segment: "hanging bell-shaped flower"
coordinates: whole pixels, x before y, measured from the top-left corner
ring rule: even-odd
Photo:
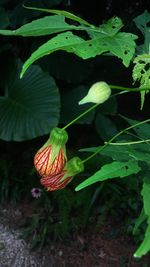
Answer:
[[[54,128],[51,132],[50,136],[46,143],[41,147],[35,155],[34,160],[34,165],[37,171],[41,176],[45,176],[56,175],[62,171],[66,162],[67,158],[66,157],[66,150],[65,145],[68,139],[68,136],[66,131],[59,128]]]
[[[81,159],[79,157],[75,157],[66,163],[66,164],[64,168],[61,173],[52,175],[51,176],[43,177],[42,177],[40,181],[42,185],[46,188],[47,191],[53,191],[57,190],[62,189],[69,183],[70,183],[74,176],[83,171],[84,170],[84,166]]]

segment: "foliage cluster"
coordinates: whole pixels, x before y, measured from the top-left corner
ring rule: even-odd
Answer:
[[[134,222],[133,235],[139,232],[145,222],[147,222],[144,239],[138,238],[141,243],[135,253],[135,257],[141,257],[150,250],[150,211],[149,207],[150,195],[150,182],[149,178],[150,162],[150,119],[139,122],[141,115],[150,87],[150,51],[149,28],[150,14],[146,11],[134,19],[134,34],[127,32],[120,17],[113,17],[98,26],[93,25],[69,12],[50,8],[63,1],[51,1],[51,6],[43,7],[44,1],[38,1],[35,8],[17,6],[13,12],[9,12],[9,3],[2,1],[0,12],[2,19],[0,24],[1,44],[0,49],[2,76],[0,83],[1,94],[0,99],[0,115],[1,161],[0,165],[1,175],[0,197],[2,202],[11,199],[16,201],[27,199],[31,201],[30,190],[34,187],[40,187],[39,178],[32,167],[32,159],[35,152],[52,128],[59,124],[64,125],[86,110],[88,105],[79,107],[77,103],[86,93],[91,84],[99,80],[106,80],[112,89],[121,90],[118,95],[124,99],[125,94],[132,95],[134,91],[139,91],[141,96],[141,111],[140,115],[135,114],[135,118],[129,118],[126,113],[122,116],[118,107],[117,94],[113,93],[111,98],[95,110],[78,121],[77,125],[73,126],[75,130],[69,132],[70,137],[69,150],[70,155],[74,154],[74,150],[84,156],[88,153],[90,161],[85,160],[86,165],[85,172],[72,182],[70,186],[63,190],[50,194],[43,191],[41,198],[35,201],[35,209],[29,226],[23,234],[27,236],[34,232],[33,245],[39,244],[43,245],[50,234],[55,238],[63,238],[79,227],[85,227],[94,213],[98,218],[98,225],[104,220],[108,213],[116,212],[118,216],[125,216],[124,213]],[[124,88],[121,80],[117,85],[112,85],[118,78],[122,69],[138,87],[134,88],[128,88],[128,82]],[[135,100],[135,106],[138,99],[134,94]],[[142,34],[142,39],[138,38],[138,34]],[[135,44],[140,39],[140,45]],[[23,17],[19,16],[20,9]],[[91,158],[96,155],[94,162]]]

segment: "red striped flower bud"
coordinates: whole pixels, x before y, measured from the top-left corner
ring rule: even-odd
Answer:
[[[58,128],[54,128],[51,132],[50,136],[48,140],[43,146],[41,149],[39,149],[34,158],[34,165],[37,171],[41,176],[45,176],[56,175],[62,171],[66,162],[66,150],[65,145],[68,139],[68,136],[66,131]]]
[[[40,181],[43,186],[48,190],[46,191],[53,191],[57,190],[62,189],[72,180],[75,175],[83,171],[84,170],[84,166],[81,159],[77,157],[76,157],[67,162],[67,163],[64,168],[62,172],[56,175],[56,174],[45,177],[42,177]]]

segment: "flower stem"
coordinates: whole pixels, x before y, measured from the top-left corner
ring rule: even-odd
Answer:
[[[150,119],[146,119],[148,120],[145,120],[141,122],[139,122],[126,128],[118,133],[114,136],[106,143],[101,147],[98,148],[97,151],[96,151],[91,155],[82,161],[82,163],[84,163],[91,159],[92,158],[99,153],[113,141],[118,137],[124,133],[125,132],[136,127],[145,123],[150,122]]]
[[[91,111],[99,105],[101,103],[97,103],[95,104],[84,112],[82,113],[77,117],[65,126],[61,129],[63,130],[67,128],[78,120],[89,112]]]
[[[125,87],[114,85],[110,85],[109,84],[110,88],[120,90],[127,90],[129,92],[133,92],[144,91],[148,91],[149,90],[150,92],[150,87],[148,88],[144,87],[138,88],[140,87],[135,88]]]
[[[118,93],[110,96],[111,97],[113,97],[121,94],[130,92],[135,91],[137,91],[150,90],[150,88],[133,88],[123,87],[115,85],[110,85],[109,84],[110,88],[120,90],[122,91]],[[84,116],[89,112],[96,108],[97,106],[101,104],[102,103],[97,103],[95,104],[84,112],[82,113],[77,117],[70,122],[61,129],[63,130],[67,128],[74,123]]]
[[[112,142],[108,144],[111,145],[120,146],[131,145],[135,145],[133,144],[137,145],[135,144],[145,143],[149,143],[150,141],[150,139],[148,139],[146,140],[134,141],[130,142],[118,142],[114,143]],[[106,144],[107,144],[107,142],[103,142]]]

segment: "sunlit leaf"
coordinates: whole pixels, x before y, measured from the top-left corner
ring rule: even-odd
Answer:
[[[101,33],[98,38],[96,38],[86,41],[80,37],[68,31],[69,32],[62,33],[53,38],[38,48],[25,63],[22,70],[21,74],[21,78],[30,65],[38,59],[46,55],[48,55],[58,50],[63,50],[68,52],[73,53],[82,58],[87,59],[101,54],[105,52],[110,52],[114,55],[122,59],[124,66],[128,66],[134,53],[135,45],[134,39],[136,38],[132,34],[126,33],[121,32],[116,35],[112,37],[106,35]]]
[[[140,82],[140,87],[144,88],[148,88],[150,89],[150,55],[146,54],[142,54],[144,55],[138,55],[134,60],[135,65],[133,69],[133,79],[135,82],[138,81]],[[150,90],[145,91],[141,91],[141,109],[142,109],[144,104],[145,98],[145,94],[150,92],[148,91]]]
[[[19,29],[11,31],[12,30],[0,30],[0,34],[4,35],[25,36],[37,36],[48,35],[68,30],[78,29],[78,27],[73,25],[71,25],[65,22],[65,17],[60,15],[51,15],[53,16],[48,16],[35,20],[20,27]]]
[[[75,190],[78,191],[84,188],[97,182],[103,181],[114,178],[118,177],[122,178],[123,177],[128,176],[132,174],[138,173],[140,170],[140,168],[138,164],[135,160],[132,160],[128,162],[114,162],[107,164],[105,164],[102,168],[89,178],[77,186]]]

